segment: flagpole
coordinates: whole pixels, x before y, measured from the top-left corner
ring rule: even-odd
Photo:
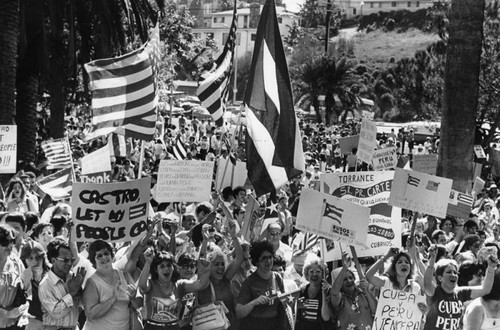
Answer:
[[[145,141],[143,140],[141,140],[140,158],[139,159],[139,166],[137,178],[140,179],[142,176],[142,172],[144,159]]]
[[[365,278],[365,277],[358,259],[356,251],[354,246],[350,245],[350,248],[351,252],[355,265],[358,275],[361,280]]]
[[[68,152],[70,157],[71,167],[72,179],[73,177],[73,182],[76,182],[76,175],[74,169],[74,162],[72,154],[71,147],[69,141],[69,139],[66,135],[66,143],[68,148]]]

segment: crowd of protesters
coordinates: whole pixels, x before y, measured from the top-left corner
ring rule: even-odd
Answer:
[[[258,239],[248,242],[243,239],[241,231],[248,196],[253,194],[251,187],[224,188],[221,192],[213,191],[212,199],[199,203],[152,203],[155,213],[150,215],[149,230],[143,239],[115,245],[101,240],[85,243],[71,241],[72,211],[69,200],[54,201],[36,189],[37,176],[48,173],[43,167],[44,160],[41,152],[35,164],[21,164],[22,168],[4,188],[0,228],[0,329],[193,329],[192,311],[215,301],[226,315],[230,329],[285,329],[284,315],[276,298],[279,293],[301,290],[296,312],[295,329],[371,330],[381,287],[427,296],[427,303],[417,305],[423,313],[421,329],[500,329],[500,271],[497,266],[500,255],[499,190],[492,180],[476,198],[470,216],[466,219],[448,217],[443,219],[404,210],[402,248],[389,248],[384,256],[359,258],[360,269],[345,252],[340,261],[325,263],[317,246],[307,251],[295,249],[294,240],[301,232],[294,227],[302,187],[315,188],[321,172],[364,170],[369,168],[356,160],[354,149],[349,155],[341,155],[338,139],[359,133],[359,122],[327,128],[323,125],[301,123],[307,170],[304,175],[291,181],[278,192],[278,221],[269,224]],[[159,116],[157,140],[146,145],[142,173],[138,173],[140,143],[133,144],[127,157],[111,157],[113,182],[133,180],[140,175],[156,177],[160,159],[170,159],[178,137],[187,147],[187,159],[212,160],[232,154],[244,161],[244,133],[240,127],[216,128],[210,120],[178,118],[178,128]],[[400,154],[429,153],[436,152],[439,142],[435,137],[420,145],[414,139],[413,132],[400,130],[379,136],[379,148],[396,145]],[[77,172],[79,158],[107,143],[107,139],[98,139],[87,144],[83,143],[87,127],[77,118],[68,119],[65,133],[70,139]],[[266,196],[258,198],[263,216],[266,206]],[[411,222],[416,222],[415,235],[410,235]]]

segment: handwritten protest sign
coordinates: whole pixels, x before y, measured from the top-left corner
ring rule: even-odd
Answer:
[[[111,172],[110,153],[110,144],[105,146],[81,158],[81,173],[85,175],[88,174],[102,172]]]
[[[366,172],[335,173],[329,173],[321,175],[321,181],[324,186],[324,192],[353,203],[365,206],[370,208],[370,212],[366,243],[369,249],[357,249],[358,257],[381,255],[386,253],[390,247],[401,247],[401,209],[397,207],[391,207],[388,203],[394,175],[394,171],[372,171]]]
[[[397,153],[397,147],[389,147],[383,149],[375,150],[372,159],[373,169],[377,171],[383,170],[392,169],[396,167],[398,162]]]
[[[160,163],[155,199],[159,202],[199,202],[207,200],[210,198],[212,178],[213,174],[214,162],[210,161],[180,160],[162,160]]]
[[[486,154],[485,154],[484,150],[481,145],[474,145],[474,152],[477,158],[480,159],[484,159],[486,158]]]
[[[466,194],[452,189],[449,198],[449,202],[447,210],[447,215],[457,217],[464,219],[468,219],[469,215],[471,211],[474,199],[472,195]]]
[[[147,231],[148,206],[150,198],[150,177],[141,179],[123,182],[101,184],[83,183],[73,182],[72,201],[72,206],[74,214],[74,223],[71,234],[74,241],[93,241],[100,239],[110,242],[121,242],[133,240]]]
[[[246,206],[245,217],[244,215],[242,230],[241,228],[241,233],[244,237],[246,241],[251,242],[256,241],[254,240],[259,240],[263,222],[263,218],[259,216],[259,210],[260,206],[257,200],[252,196],[248,196],[248,202]]]
[[[413,170],[418,172],[423,173],[434,175],[436,174],[437,165],[438,161],[438,155],[436,154],[427,154],[419,155],[421,154],[417,154],[413,155]]]
[[[228,186],[234,188],[238,186],[244,186],[248,176],[248,173],[246,167],[246,162],[237,161],[235,166],[229,159],[221,158],[220,157],[217,169],[217,182],[216,187],[218,191],[219,191]]]
[[[366,247],[366,242],[370,209],[344,200],[336,197],[309,189],[303,189],[301,195],[296,224],[296,228],[323,237],[344,242],[350,245],[354,245]]]
[[[384,287],[381,289],[373,324],[372,330],[399,329],[421,329],[422,313],[418,307],[418,303],[425,303],[425,297],[417,293],[411,293]]]
[[[484,188],[485,186],[485,181],[479,177],[476,177],[473,186],[473,192],[475,196],[478,196]]]
[[[80,175],[80,181],[84,183],[107,183],[111,182],[111,171],[106,171],[108,172],[91,173],[84,175]]]
[[[448,205],[448,198],[450,194],[452,185],[452,180],[445,178],[430,175],[413,171],[396,168],[395,174],[389,200],[390,205],[428,214],[443,218],[445,217]]]
[[[17,125],[0,125],[0,173],[16,173],[17,155]]]
[[[370,163],[372,159],[373,154],[376,144],[376,138],[377,128],[375,123],[368,119],[362,119],[361,128],[359,138],[358,148],[357,155],[358,160],[368,163]]]
[[[500,176],[500,150],[496,149],[490,149],[489,156],[489,161],[492,165],[491,170],[492,175],[496,176]]]
[[[341,152],[344,156],[351,153],[353,148],[357,148],[359,143],[359,135],[354,135],[356,136],[343,137],[338,139]]]

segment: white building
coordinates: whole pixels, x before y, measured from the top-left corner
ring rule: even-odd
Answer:
[[[333,3],[340,8],[348,19],[362,15],[368,15],[382,11],[387,12],[397,10],[401,10],[416,11],[420,9],[431,7],[436,0],[337,0]]]
[[[192,30],[195,36],[202,39],[207,38],[212,38],[220,50],[223,48],[228,35],[233,16],[233,10],[231,10],[205,15],[205,28],[196,28]],[[237,38],[236,55],[240,58],[253,51],[257,28],[250,28],[250,8],[239,8],[237,22]],[[293,24],[294,21],[299,23],[300,17],[293,13],[286,11],[284,7],[276,7],[278,22],[282,38],[289,35],[289,29]],[[263,5],[260,9],[262,12]]]

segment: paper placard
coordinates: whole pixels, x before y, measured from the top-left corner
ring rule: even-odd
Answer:
[[[213,175],[214,161],[180,160],[161,160],[158,173],[158,179],[156,187],[156,201],[160,203],[165,202],[198,202],[210,200],[211,186]]]
[[[485,181],[479,177],[476,177],[473,186],[473,192],[476,197],[477,195],[481,193],[485,186]]]
[[[374,330],[397,329],[421,329],[422,313],[417,305],[420,303],[425,303],[425,297],[417,293],[411,293],[400,290],[395,290],[383,287],[381,289],[372,329]]]
[[[111,172],[109,171],[107,172],[93,173],[84,175],[80,175],[80,181],[83,183],[107,183],[111,182]]]
[[[260,206],[258,202],[252,195],[248,196],[248,200],[242,226],[241,233],[244,237],[246,241],[250,243],[256,240],[259,240],[263,222],[264,218],[259,216],[259,212]]]
[[[444,218],[447,210],[449,197],[452,185],[452,180],[413,171],[396,168],[391,193],[390,192],[389,204],[395,206]]]
[[[377,128],[375,123],[368,119],[362,119],[361,128],[359,138],[358,149],[357,154],[357,159],[364,162],[369,163],[371,162],[374,150],[376,146],[376,138]]]
[[[360,257],[382,255],[386,253],[390,247],[401,247],[401,209],[397,207],[391,207],[388,203],[394,175],[394,171],[376,171],[364,172],[334,173],[328,173],[321,176],[321,180],[325,192],[350,202],[370,208],[370,213],[366,244],[369,249],[357,249],[358,255]]]
[[[485,154],[484,150],[481,145],[474,145],[474,150],[475,154],[478,159],[484,159],[486,158],[486,154]]]
[[[340,241],[350,245],[356,245],[365,248],[368,228],[370,209],[338,198],[331,195],[304,188],[301,194],[301,200],[299,206],[296,223],[296,228],[322,237]]]
[[[230,185],[233,189],[238,186],[244,186],[248,176],[248,173],[246,167],[246,163],[238,160],[236,162],[236,167],[229,159],[221,158],[220,157],[217,169],[217,183],[216,187],[219,192],[226,187]]]
[[[81,158],[81,173],[85,175],[88,174],[102,172],[111,172],[110,153],[110,144],[107,145]]]
[[[77,242],[86,241],[104,240],[110,242],[126,242],[137,238],[147,231],[148,206],[150,198],[150,187],[151,177],[141,179],[115,183],[97,184],[76,182],[73,184],[72,199],[73,218],[74,224],[71,231],[72,239]]]
[[[376,150],[374,151],[372,159],[373,169],[376,171],[392,169],[396,167],[398,162],[397,153],[397,147],[393,146],[395,147],[390,147],[382,149]]]
[[[449,202],[447,210],[447,215],[457,217],[463,219],[468,219],[471,211],[474,199],[473,195],[466,194],[452,189],[449,198]]]
[[[417,172],[435,175],[436,173],[438,161],[438,155],[436,154],[426,154],[424,155],[416,154],[414,155],[413,156],[413,170]]]
[[[16,173],[17,157],[17,125],[0,125],[0,173]]]
[[[338,139],[341,152],[343,155],[347,155],[351,153],[352,153],[353,148],[357,148],[359,143],[359,135],[354,135],[356,136],[343,137]]]

